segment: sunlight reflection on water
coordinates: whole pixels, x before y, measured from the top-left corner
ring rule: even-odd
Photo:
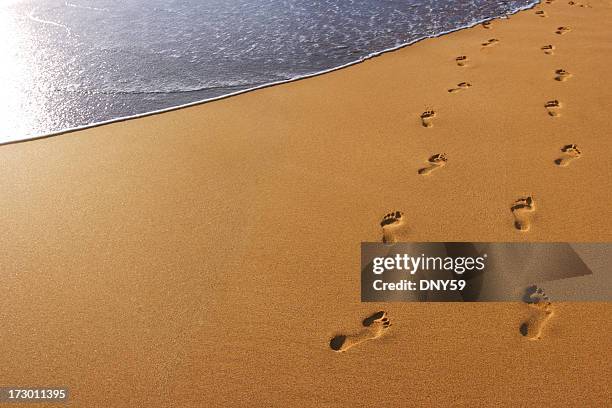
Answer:
[[[2,128],[10,130],[10,134],[2,132],[0,136],[0,142],[10,140],[20,135],[29,133],[31,129],[36,128],[34,112],[43,110],[39,102],[34,95],[38,85],[35,80],[35,76],[32,71],[36,67],[24,58],[24,53],[35,53],[35,46],[20,25],[19,16],[10,6],[12,2],[2,2],[0,6],[0,55],[2,56],[0,64],[0,121]]]
[[[326,70],[359,60],[377,52],[428,36],[434,36],[490,18],[505,15],[532,4],[533,0],[322,0],[0,0],[0,143],[171,107]]]

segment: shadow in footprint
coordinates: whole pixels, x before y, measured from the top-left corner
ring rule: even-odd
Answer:
[[[548,44],[541,47],[541,50],[543,50],[545,54],[549,55],[553,55],[555,47],[552,45]]]
[[[464,67],[462,66],[467,66],[468,62],[468,57],[464,55],[462,55],[457,57],[456,56],[455,60],[458,66]]]
[[[358,333],[351,335],[337,335],[330,340],[329,345],[331,349],[337,352],[344,352],[353,347],[367,341],[381,337],[391,325],[388,317],[386,311],[379,311],[366,318],[362,321],[363,329]]]
[[[566,26],[559,26],[555,32],[557,34],[562,35],[571,31],[571,28]]]
[[[555,70],[555,72],[556,75],[554,79],[561,82],[565,81],[574,75],[572,75],[572,74],[567,71],[563,69],[559,69]]]
[[[568,144],[561,148],[562,156],[553,162],[558,166],[565,167],[569,165],[573,161],[581,157],[582,153],[578,148],[576,144]]]
[[[532,214],[535,210],[535,203],[532,197],[528,196],[528,197],[521,198],[514,202],[514,203],[511,207],[511,211],[514,217],[514,225],[517,230],[525,232],[529,230],[531,225],[530,219]]]
[[[428,128],[433,127],[433,122],[432,124],[433,119],[436,115],[435,111],[431,109],[428,109],[420,115],[422,126]]]
[[[467,89],[471,87],[472,86],[470,83],[466,82],[460,82],[462,83],[458,83],[456,87],[448,89],[448,92],[451,93],[455,93],[461,90]]]
[[[553,314],[553,307],[548,297],[541,288],[534,285],[527,287],[523,296],[523,300],[528,306],[530,310],[530,315],[519,327],[520,334],[530,340],[537,340],[541,338],[542,332],[546,324]]]
[[[397,241],[396,233],[398,228],[404,223],[404,219],[402,211],[394,211],[385,215],[379,225],[382,227],[382,243],[393,243]]]
[[[371,326],[374,322],[381,319],[385,317],[385,312],[383,311],[379,311],[370,316],[365,318],[362,322],[362,325],[365,327]]]
[[[547,102],[544,105],[547,110],[548,114],[553,117],[557,117],[561,115],[558,111],[561,107],[561,103],[557,100],[551,100]]]
[[[581,7],[582,8],[592,8],[592,6],[591,5],[578,2],[574,1],[570,1],[569,0],[568,5]]]
[[[490,47],[500,42],[499,41],[499,40],[495,38],[492,38],[488,40],[487,41],[482,43],[482,47]]]
[[[418,170],[418,174],[423,175],[427,175],[439,168],[444,166],[447,162],[447,156],[443,153],[435,154],[431,156],[428,160],[429,166],[425,167]]]
[[[346,340],[346,336],[344,335],[339,335],[330,340],[330,348],[335,351],[339,351]]]

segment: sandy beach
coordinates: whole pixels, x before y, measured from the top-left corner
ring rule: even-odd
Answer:
[[[396,241],[471,241],[606,242],[612,240],[612,195],[611,128],[612,1],[591,0],[581,3],[556,0],[493,22],[430,39],[334,72],[183,109],[31,141],[0,146],[0,208],[3,290],[0,311],[0,384],[68,386],[71,407],[189,407],[606,406],[612,398],[611,303],[552,303],[544,309],[521,303],[360,303],[360,242],[381,240],[390,233]],[[344,352],[332,351],[329,340],[341,334],[357,344]],[[380,224],[385,214],[401,212],[401,221],[384,231]],[[379,310],[387,314],[366,326],[361,322]],[[530,336],[520,335],[527,322]]]

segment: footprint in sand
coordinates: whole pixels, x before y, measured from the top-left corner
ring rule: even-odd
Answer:
[[[458,84],[457,85],[455,88],[452,88],[448,89],[448,92],[451,93],[455,93],[461,90],[466,89],[472,86],[470,83],[466,82],[462,82]]]
[[[493,38],[492,38],[481,44],[484,47],[489,47],[494,45],[500,42],[498,41],[500,40]]]
[[[555,32],[557,34],[562,35],[572,30],[571,29],[571,28],[567,26],[559,26]]]
[[[447,158],[445,154],[435,154],[428,159],[428,166],[418,170],[418,174],[423,175],[427,175],[439,168],[444,166],[447,162]]]
[[[381,337],[391,325],[386,312],[380,311],[364,319],[362,323],[364,327],[360,332],[352,335],[338,335],[331,339],[329,344],[331,349],[337,352],[344,352],[353,347],[367,341]]]
[[[486,21],[482,23],[482,27],[486,29],[490,29],[491,27],[491,23],[490,21]]]
[[[532,214],[535,210],[535,204],[531,196],[519,199],[512,205],[511,210],[515,219],[514,224],[515,228],[520,231],[529,231],[531,223],[530,220]]]
[[[380,223],[382,230],[383,235],[382,239],[383,243],[392,243],[397,241],[395,234],[397,228],[401,226],[404,222],[403,213],[399,211],[395,211],[385,215]]]
[[[549,55],[553,55],[555,47],[554,46],[549,44],[550,45],[545,45],[541,47],[541,50],[543,50],[545,54]]]
[[[422,121],[422,125],[427,128],[433,127],[433,122],[432,124],[433,119],[436,115],[435,111],[431,109],[428,109],[420,115],[421,121]]]
[[[561,148],[562,156],[553,162],[558,166],[565,167],[569,165],[573,161],[581,157],[581,152],[578,148],[576,144],[569,144]]]
[[[463,55],[456,57],[455,60],[458,66],[462,66],[461,67],[469,65],[468,64],[468,57],[464,55]]]
[[[555,72],[556,75],[554,79],[558,81],[563,82],[573,76],[573,74],[572,74],[567,71],[563,69],[557,69]]]
[[[540,17],[548,17],[544,10],[539,10],[534,13]]]
[[[577,2],[573,1],[569,1],[568,4],[572,6],[578,6],[584,8],[591,8],[591,6],[590,5]]]
[[[532,286],[527,289],[525,302],[526,301],[530,310],[530,316],[523,322],[519,328],[520,334],[530,340],[540,340],[543,329],[548,321],[553,315],[553,308],[551,302],[542,289],[536,286]]]
[[[547,101],[545,105],[544,105],[547,110],[549,115],[553,117],[557,117],[561,115],[558,111],[561,107],[561,103],[557,100],[549,100],[551,101]]]

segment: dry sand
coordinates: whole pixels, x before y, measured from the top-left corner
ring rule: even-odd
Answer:
[[[67,385],[74,407],[433,406],[603,406],[610,402],[612,307],[610,303],[552,303],[552,317],[532,316],[544,310],[520,303],[460,304],[362,304],[359,300],[359,242],[381,240],[380,219],[391,210],[402,210],[405,218],[397,239],[413,241],[612,241],[611,128],[612,2],[588,0],[589,8],[558,0],[499,21],[428,40],[336,72],[185,109],[0,148],[0,210],[3,292],[0,305],[0,382],[6,385]],[[338,334],[366,336],[363,318],[384,309],[391,324],[378,338],[362,342],[342,353],[331,351],[328,341]],[[531,196],[536,210],[519,214],[530,229],[517,231],[511,208],[518,198]],[[446,163],[428,174],[418,174],[432,155],[445,153]],[[576,144],[581,154],[562,167],[555,164],[569,144]],[[518,331],[523,322],[546,325],[530,330],[542,338],[531,342]],[[435,111],[430,127],[422,126],[420,115],[429,108]],[[467,64],[460,68],[454,58],[467,55]],[[559,26],[571,27],[571,31],[555,34]],[[552,56],[540,47],[554,45]],[[544,105],[550,100],[559,100],[559,107]]]

